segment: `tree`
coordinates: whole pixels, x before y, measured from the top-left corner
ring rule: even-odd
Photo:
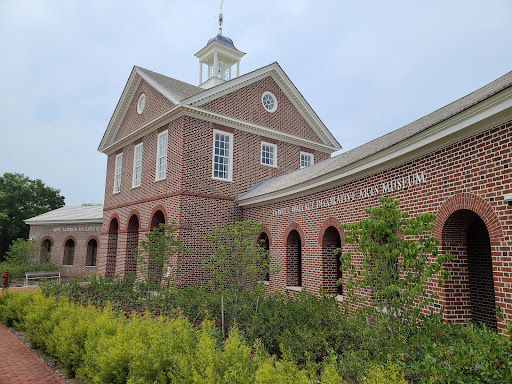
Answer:
[[[421,318],[424,309],[435,300],[435,296],[426,294],[425,283],[431,280],[436,273],[440,273],[439,282],[448,277],[448,271],[441,269],[442,264],[454,258],[451,254],[439,254],[438,246],[439,241],[431,236],[435,216],[430,213],[422,213],[408,220],[408,214],[397,209],[399,202],[383,196],[380,200],[382,207],[368,208],[364,211],[370,216],[354,224],[343,224],[339,227],[345,231],[344,236],[345,243],[355,243],[355,251],[362,258],[358,267],[352,258],[352,251],[341,256],[342,270],[348,274],[346,289],[350,298],[359,301],[369,301],[373,311],[372,315],[381,319],[394,336],[400,331],[406,331],[408,326],[416,324]],[[342,252],[338,248],[337,255]]]
[[[64,197],[60,195],[60,190],[46,186],[40,179],[32,180],[22,174],[16,173],[5,173],[0,179],[0,260],[3,258],[10,244],[17,238],[28,238],[29,230],[29,226],[24,223],[23,220],[33,217],[64,206]]]
[[[175,226],[175,222],[169,225],[161,224],[145,234],[147,240],[141,241],[140,245],[136,250],[137,264],[140,272],[146,279],[148,286],[148,290],[161,291],[163,282],[167,282],[167,288],[172,283],[171,262],[172,257],[180,253],[187,253],[190,251],[184,247],[179,237],[176,233],[178,230]],[[164,277],[164,268],[166,272]]]
[[[28,240],[19,238],[15,240],[10,245],[5,258],[7,261],[19,264],[30,263],[34,263],[38,261],[39,257],[40,248],[35,240]]]
[[[204,238],[216,244],[217,249],[205,263],[205,267],[212,270],[216,285],[232,302],[233,318],[237,318],[239,312],[241,295],[244,289],[253,289],[258,286],[258,282],[269,272],[270,255],[269,251],[264,249],[258,237],[261,233],[263,223],[249,220],[227,224],[220,228],[214,228],[213,232]]]

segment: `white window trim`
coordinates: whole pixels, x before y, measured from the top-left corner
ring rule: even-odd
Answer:
[[[140,143],[136,145],[135,144],[134,149],[133,165],[132,178],[132,188],[136,188],[140,187],[141,183],[142,171],[142,163],[143,147],[143,143]],[[135,184],[136,178],[136,162],[137,150],[140,146],[141,150],[141,171],[139,183],[138,185]]]
[[[273,113],[277,111],[278,107],[278,102],[277,98],[272,92],[268,91],[264,91],[261,96],[261,102],[264,109],[266,111],[270,113]],[[274,105],[272,109],[270,109],[270,110],[265,107],[263,100],[266,95],[267,95],[271,96],[274,102]]]
[[[212,179],[222,181],[227,181],[231,182],[233,173],[233,163],[234,141],[234,137],[232,133],[220,130],[213,129],[212,146]],[[228,165],[228,178],[223,178],[215,177],[214,174],[215,168],[214,170],[215,162],[215,137],[217,133],[228,136],[230,139],[230,153]]]
[[[311,160],[310,166],[314,165],[314,154],[309,152],[305,152],[301,151],[300,153],[299,162],[300,168],[307,168],[302,166],[301,161],[302,155],[305,155],[310,156]]]
[[[275,144],[262,141],[261,143],[260,150],[260,164],[263,165],[271,167],[277,168],[277,145]],[[273,160],[273,164],[267,164],[263,162],[263,146],[269,146],[273,148],[274,150],[273,152],[274,156]]]
[[[113,193],[114,194],[120,193],[121,188],[122,170],[122,161],[123,153],[119,153],[121,154],[116,155],[115,159],[114,174]],[[119,159],[121,159],[121,164],[119,176],[119,184],[117,184],[117,171],[118,167]]]
[[[155,181],[158,181],[166,179],[167,171],[167,165],[168,145],[168,138],[169,140],[168,130],[165,130],[160,133],[159,133],[157,137],[156,154],[156,158],[155,177]],[[167,134],[167,141],[165,147],[166,151],[165,153],[166,163],[165,161],[166,166],[165,173],[163,177],[161,178],[158,177],[160,172],[159,165],[159,149],[160,137],[164,135],[165,134]]]

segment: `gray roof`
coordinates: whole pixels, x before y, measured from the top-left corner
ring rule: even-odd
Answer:
[[[204,91],[204,89],[160,74],[146,69],[141,67],[135,66],[135,68],[143,73],[150,78],[156,82],[170,94],[180,101]]]
[[[389,133],[351,150],[311,166],[277,177],[262,181],[245,193],[238,196],[237,200],[243,200],[271,193],[298,185],[334,171],[340,171],[347,166],[386,149],[454,116],[459,113],[483,101],[505,89],[512,86],[512,71],[483,87],[409,124]]]
[[[101,223],[103,216],[103,205],[95,205],[91,206],[66,206],[34,217],[26,220],[24,220],[26,224],[33,225],[41,224],[82,222]]]
[[[233,40],[220,34],[217,34],[216,36],[208,41],[207,44],[208,45],[213,42],[216,41],[220,43],[236,50],[238,50],[234,45]]]

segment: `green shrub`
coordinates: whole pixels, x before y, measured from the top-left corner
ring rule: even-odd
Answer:
[[[25,329],[23,323],[27,312],[27,308],[29,304],[32,300],[32,296],[25,295],[15,294],[9,291],[4,291],[0,297],[0,320],[5,323],[6,326],[16,326],[21,329]]]
[[[38,262],[40,248],[38,244],[35,240],[19,238],[14,240],[9,247],[9,249],[6,253],[5,258],[8,262],[20,264],[33,263]]]
[[[41,263],[36,262],[34,263],[23,263],[8,261],[0,263],[0,270],[2,273],[7,270],[9,271],[9,280],[11,281],[15,279],[25,279],[25,272],[50,271],[55,271],[60,270],[58,266],[54,264],[49,262]]]

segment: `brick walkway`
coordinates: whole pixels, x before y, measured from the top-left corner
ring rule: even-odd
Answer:
[[[40,359],[15,336],[4,326],[0,323],[0,384],[63,384],[64,382]]]

